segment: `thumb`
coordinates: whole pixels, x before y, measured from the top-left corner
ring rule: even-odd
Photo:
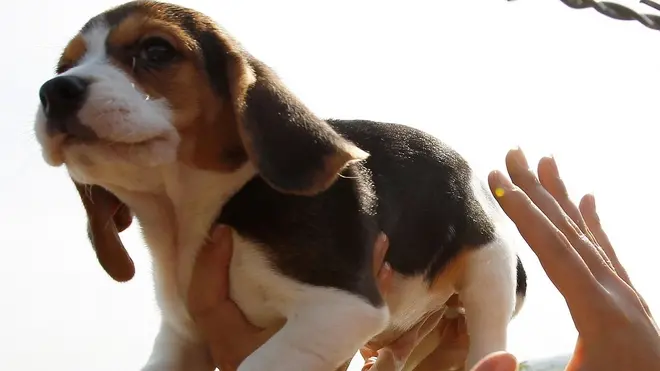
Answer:
[[[228,275],[232,252],[232,237],[230,227],[220,226],[213,231],[212,239],[205,244],[199,252],[195,262],[188,293],[187,302],[188,310],[194,318],[215,310],[221,302],[228,300]]]
[[[378,355],[376,360],[370,368],[369,367],[363,368],[363,370],[376,371],[393,371],[402,369],[403,364],[402,366],[401,362],[397,360],[394,354],[390,349],[386,347],[378,351]]]
[[[487,356],[478,363],[471,371],[517,371],[517,360],[512,354],[504,352],[497,352],[491,354]]]

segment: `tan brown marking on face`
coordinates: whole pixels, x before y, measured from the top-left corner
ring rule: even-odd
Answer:
[[[172,4],[141,1],[128,3],[110,10],[90,20],[83,28],[83,33],[99,25],[107,25],[110,29],[105,51],[111,62],[127,74],[136,87],[152,99],[162,99],[166,101],[172,114],[172,124],[178,131],[183,140],[179,148],[179,160],[199,168],[223,171],[232,170],[249,160],[254,163],[261,176],[274,188],[286,193],[305,195],[314,195],[328,188],[336,179],[340,171],[350,162],[365,159],[368,155],[340,136],[326,123],[315,115],[291,93],[270,69],[241,48],[239,44],[209,18],[199,12]],[[149,68],[139,56],[145,42],[154,36],[158,36],[177,51],[177,58],[156,68]]]
[[[226,124],[221,126],[216,123],[234,123],[235,119],[233,111],[225,106],[220,111],[215,119],[204,121],[180,131],[183,139],[179,150],[180,158],[193,165],[200,168],[229,172],[235,170],[247,161],[247,155],[242,145],[236,125]],[[220,102],[214,104],[226,104],[226,102]]]
[[[247,161],[237,127],[235,104],[252,80],[238,77],[246,75],[245,68],[235,68],[218,63],[213,65],[216,70],[225,67],[225,77],[238,79],[230,84],[230,93],[221,94],[217,92],[206,68],[201,41],[194,39],[189,35],[202,32],[213,35],[229,53],[234,44],[225,40],[210,20],[199,13],[170,4],[143,1],[129,3],[109,10],[91,19],[69,43],[63,52],[56,71],[61,73],[76,65],[88,50],[84,35],[96,27],[110,27],[110,32],[106,41],[106,54],[112,64],[123,71],[138,88],[153,99],[163,98],[167,103],[173,115],[172,125],[176,127],[182,139],[179,149],[180,160],[197,168],[220,171],[232,171]],[[107,190],[97,185],[83,185],[74,182],[88,216],[88,233],[100,264],[113,279],[121,282],[130,280],[135,272],[133,264],[118,234],[131,224],[132,216],[128,207]],[[133,59],[140,54],[140,44],[151,37],[159,37],[168,42],[178,52],[176,60],[162,68],[147,71],[134,68]],[[187,31],[178,22],[192,22],[194,32]],[[225,53],[221,49],[216,55],[223,59]],[[89,159],[78,161],[89,164]],[[231,93],[237,93],[232,100]],[[241,60],[242,56],[233,54]]]
[[[142,11],[128,16],[112,30],[108,38],[109,49],[115,63],[125,72],[129,74],[139,88],[153,99],[166,99],[173,115],[173,125],[177,128],[182,139],[179,149],[179,160],[197,168],[227,172],[235,170],[247,160],[238,132],[236,119],[229,97],[220,97],[215,93],[203,68],[201,52],[196,41],[191,38],[180,26],[167,19],[163,19],[158,11],[152,9],[148,11]],[[132,59],[139,50],[140,42],[155,36],[160,37],[170,42],[181,56],[166,69],[143,71],[133,68]]]
[[[70,67],[78,62],[85,54],[87,50],[86,44],[81,34],[78,34],[69,42],[63,51],[59,60],[57,70],[58,74],[63,72]]]

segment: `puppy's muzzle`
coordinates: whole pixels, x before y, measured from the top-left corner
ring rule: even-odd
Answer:
[[[47,120],[46,125],[46,130],[49,135],[63,134],[80,139],[84,139],[88,140],[97,138],[95,134],[92,130],[81,123],[76,115],[87,99],[89,82],[81,77],[71,76],[59,76],[45,82],[41,87],[39,92],[39,96],[44,114]]]

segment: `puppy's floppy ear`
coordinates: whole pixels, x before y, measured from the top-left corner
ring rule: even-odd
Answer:
[[[95,250],[98,261],[107,273],[115,280],[119,282],[129,281],[134,276],[135,268],[132,260],[123,245],[118,233],[129,227],[132,221],[132,216],[128,207],[109,191],[97,185],[84,185],[74,182],[87,214],[88,222],[88,236]]]
[[[201,45],[205,58],[206,68],[212,83],[220,95],[228,96],[231,100],[243,146],[250,160],[254,163],[262,178],[274,188],[285,193],[301,195],[313,195],[324,191],[334,182],[341,171],[349,163],[366,159],[369,155],[334,131],[330,125],[316,116],[286,88],[277,76],[266,66],[242,50],[238,44],[220,32],[214,32],[213,38],[208,38]]]

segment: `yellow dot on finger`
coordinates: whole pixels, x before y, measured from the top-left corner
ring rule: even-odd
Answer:
[[[503,197],[505,193],[504,189],[499,187],[495,189],[495,196],[498,197]]]

